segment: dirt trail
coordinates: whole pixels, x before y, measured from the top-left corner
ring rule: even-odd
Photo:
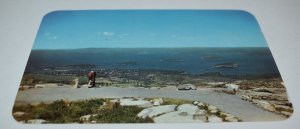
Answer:
[[[26,103],[49,102],[54,101],[52,100],[66,99],[71,101],[76,100],[80,100],[96,98],[111,98],[134,97],[141,97],[164,98],[171,98],[180,99],[195,100],[208,103],[216,106],[223,111],[230,113],[238,117],[244,121],[271,121],[282,120],[286,119],[286,117],[270,112],[264,110],[260,108],[249,102],[241,100],[238,96],[225,94],[223,93],[218,93],[208,89],[198,90],[185,91],[169,90],[149,89],[141,88],[121,88],[113,87],[91,88],[79,88],[79,89],[67,87],[62,87],[58,88],[44,88],[32,89],[23,91],[19,91],[16,100],[16,104]]]

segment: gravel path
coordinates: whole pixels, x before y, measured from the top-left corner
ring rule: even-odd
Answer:
[[[61,87],[57,88],[44,88],[32,89],[18,92],[16,100],[16,104],[29,103],[46,102],[50,102],[54,100],[65,99],[72,101],[75,100],[81,100],[95,98],[111,98],[134,97],[141,97],[164,98],[186,99],[189,100],[197,100],[201,102],[205,102],[216,106],[223,111],[230,113],[246,122],[253,121],[271,121],[282,120],[286,119],[285,117],[271,112],[266,111],[260,108],[249,102],[241,100],[238,96],[225,94],[223,93],[218,93],[208,89],[198,90],[183,91],[171,90],[147,89],[143,88],[121,88],[113,87],[91,88],[79,88],[79,89],[67,87]]]

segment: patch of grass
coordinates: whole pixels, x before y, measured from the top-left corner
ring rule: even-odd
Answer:
[[[62,100],[57,100],[50,104],[46,104],[42,103],[36,106],[33,106],[29,104],[27,105],[14,106],[13,111],[14,112],[20,111],[21,112],[25,112],[25,115],[24,115],[20,117],[15,117],[16,120],[20,121],[22,120],[26,122],[27,120],[34,119],[42,119],[46,120],[50,123],[67,123],[80,122],[79,118],[84,115],[96,113],[99,108],[105,101],[104,99],[95,99],[93,100],[77,101],[73,102],[69,102]]]
[[[134,106],[120,106],[119,103],[115,103],[117,104],[114,104],[113,108],[109,110],[101,110],[99,111],[97,116],[92,117],[91,120],[93,120],[97,122],[98,123],[153,123],[153,120],[149,118],[144,119],[142,118],[137,117],[137,114],[144,109]]]
[[[176,99],[167,98],[163,98],[163,105],[168,105],[173,104],[177,105],[186,104],[192,104],[192,101],[188,100]]]
[[[83,123],[80,119],[81,116],[93,114],[99,114],[96,116],[91,116],[90,121],[94,120],[98,123],[146,123],[153,122],[153,120],[149,118],[143,119],[136,116],[139,112],[144,109],[134,106],[122,106],[118,103],[112,103],[108,102],[108,99],[91,99],[93,100],[76,101],[70,102],[62,100],[58,100],[53,102],[54,103],[46,104],[42,103],[38,105],[34,106],[29,104],[27,105],[22,105],[14,106],[13,112],[25,112],[25,115],[18,117],[14,116],[17,121],[24,121],[26,122],[31,119],[43,119],[47,121],[47,123]],[[103,104],[105,101],[107,105],[103,106]]]

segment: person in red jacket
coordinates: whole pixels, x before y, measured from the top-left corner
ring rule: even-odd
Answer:
[[[88,85],[90,85],[90,87],[88,88],[96,87],[95,83],[96,77],[96,72],[95,71],[91,71],[88,73],[88,77],[89,81]]]

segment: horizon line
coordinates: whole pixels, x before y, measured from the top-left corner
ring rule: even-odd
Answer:
[[[184,48],[270,48],[267,46],[247,46],[245,47],[95,47],[79,48],[48,48],[36,49],[32,48],[32,50],[70,50],[85,49],[158,49],[165,48],[169,49]]]

